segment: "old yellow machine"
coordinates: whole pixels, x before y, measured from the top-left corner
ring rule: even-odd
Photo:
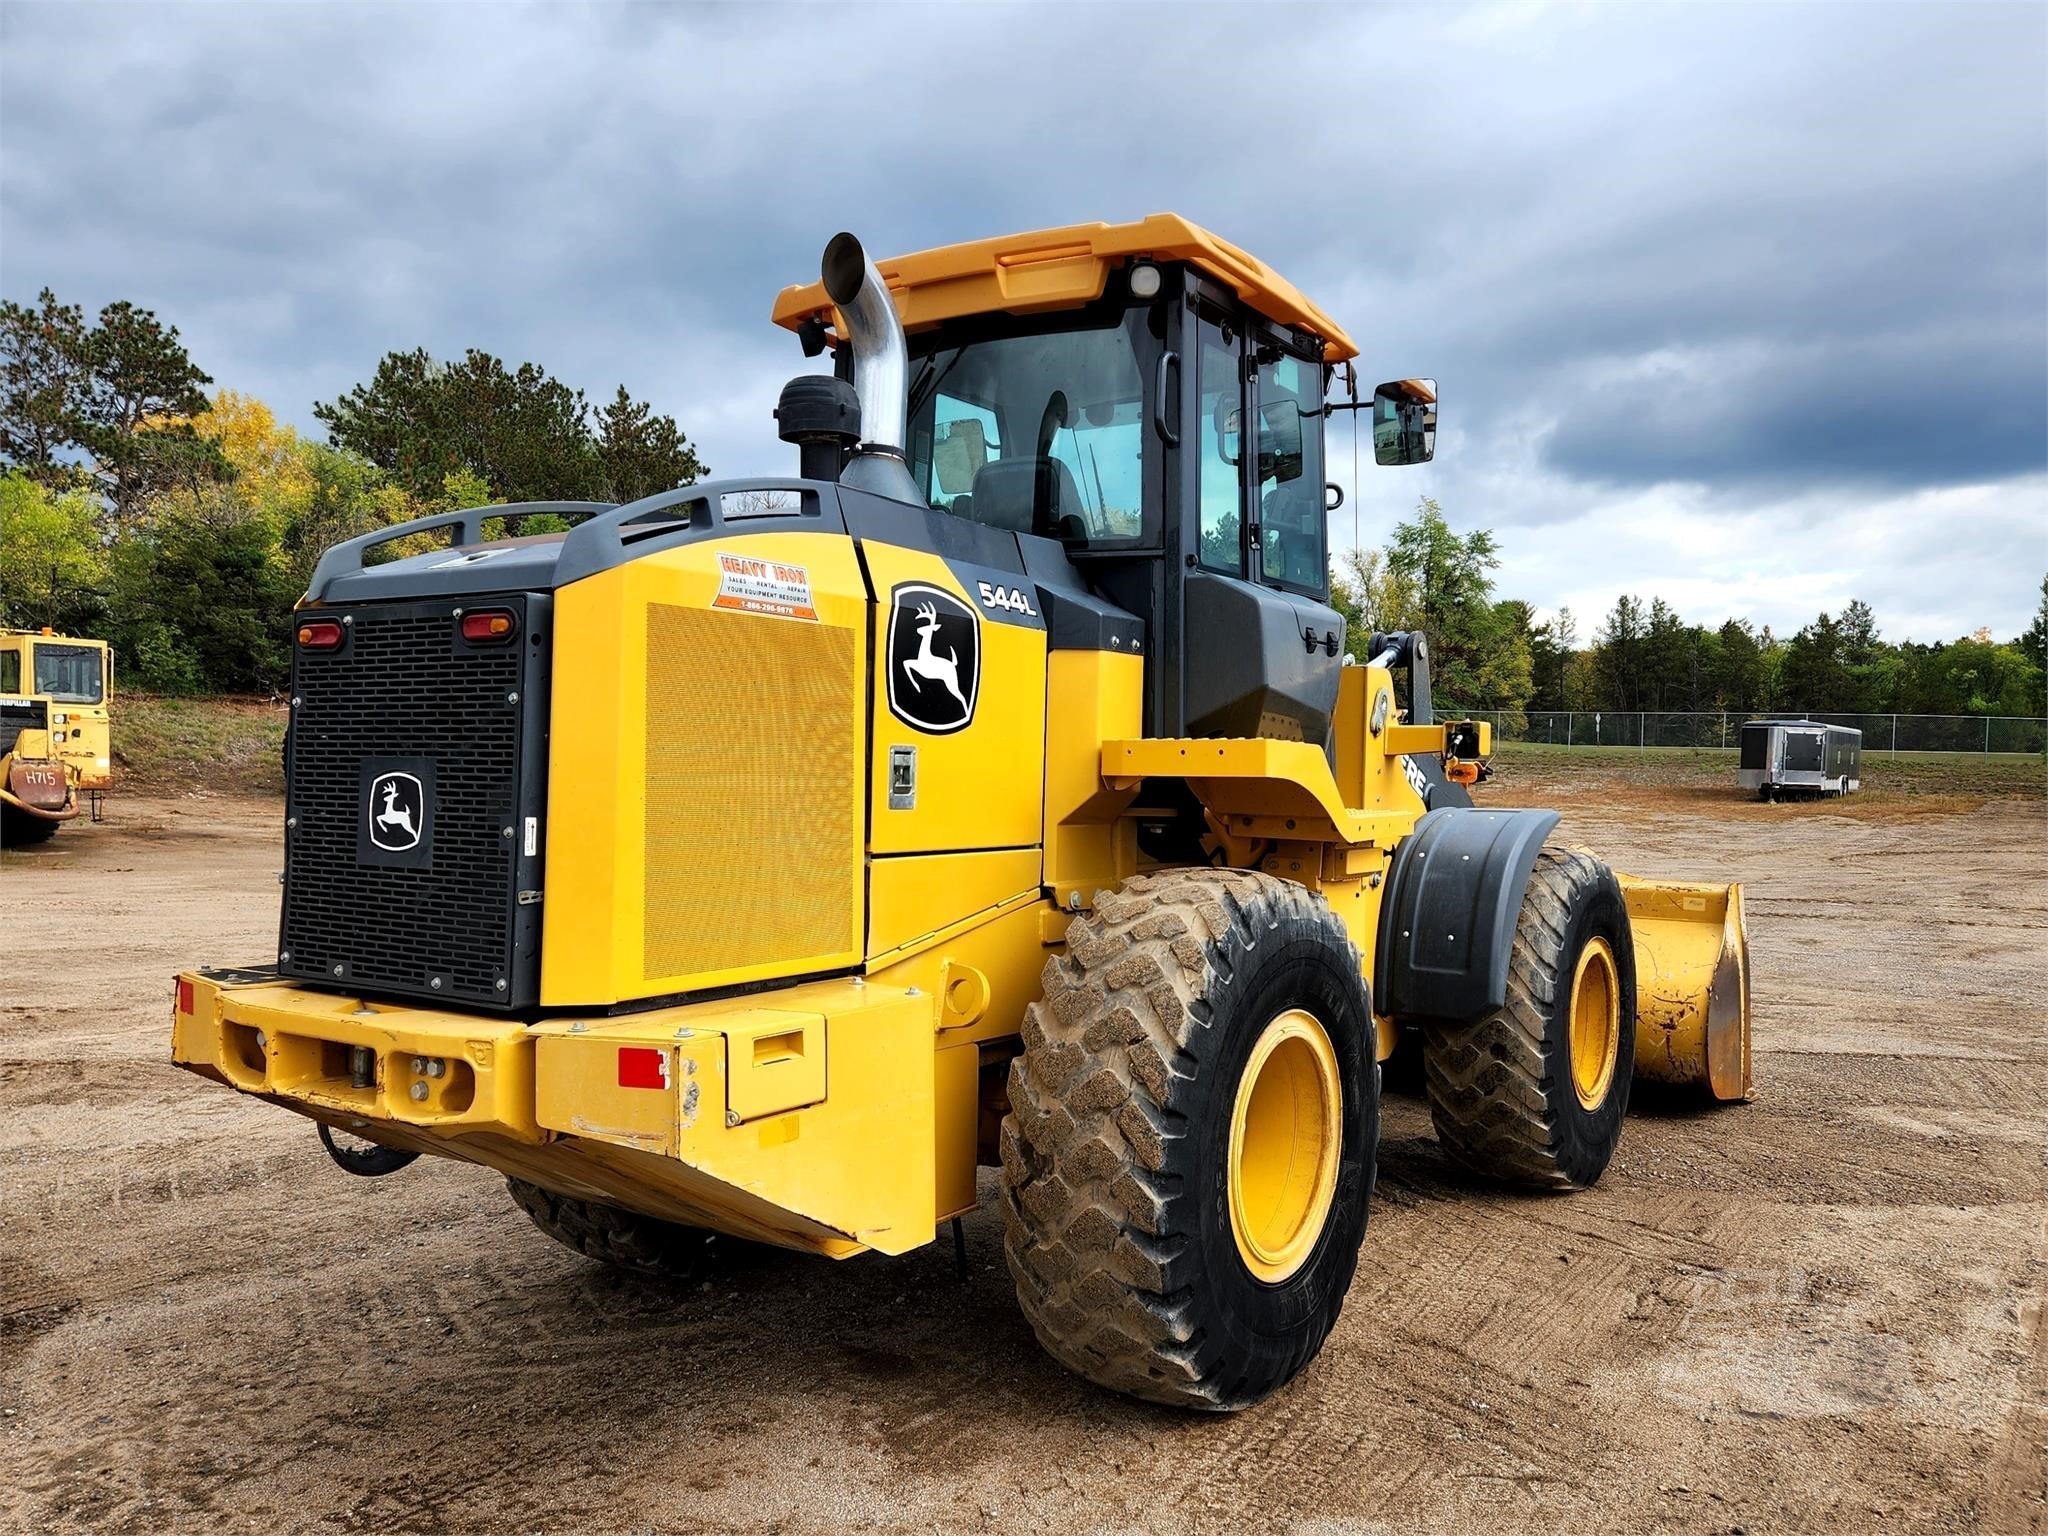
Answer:
[[[61,635],[46,627],[35,631],[0,631],[0,841],[9,847],[42,842],[89,804],[97,818],[101,799],[111,783],[110,713],[112,657],[106,642]]]
[[[1747,984],[1739,892],[1634,881],[1551,839],[1556,813],[1476,807],[1467,791],[1491,749],[1485,725],[1434,719],[1422,635],[1349,635],[1328,600],[1324,427],[1332,411],[1372,408],[1378,459],[1414,463],[1435,450],[1436,387],[1411,379],[1355,400],[1346,333],[1260,261],[1175,216],[955,245],[876,266],[848,234],[828,245],[820,283],[783,291],[773,313],[834,370],[793,380],[775,413],[801,474],[699,484],[629,504],[480,508],[413,522],[328,551],[297,614],[280,946],[263,964],[177,978],[173,1054],[188,1068],[311,1117],[345,1168],[381,1174],[427,1152],[495,1167],[541,1229],[596,1259],[693,1276],[736,1240],[839,1257],[913,1250],[977,1204],[977,1168],[997,1166],[1006,1248],[1021,1305],[1051,1354],[1104,1386],[1175,1405],[1235,1409],[1277,1390],[1316,1354],[1341,1308],[1365,1227],[1378,1138],[1379,1060],[1416,1035],[1439,1137],[1460,1163],[1518,1185],[1583,1187],[1603,1172],[1638,1072],[1735,1099],[1749,1091]],[[485,520],[548,512],[569,532],[486,540]],[[450,547],[370,564],[376,544],[438,530]]]

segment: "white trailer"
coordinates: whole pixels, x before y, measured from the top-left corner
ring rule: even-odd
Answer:
[[[1768,801],[1793,795],[1842,795],[1860,789],[1861,732],[1856,729],[1803,719],[1750,721],[1741,728],[1738,783]]]

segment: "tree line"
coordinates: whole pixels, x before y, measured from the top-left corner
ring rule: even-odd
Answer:
[[[601,407],[532,362],[513,367],[477,349],[445,362],[420,349],[386,353],[368,380],[313,408],[328,440],[300,437],[261,401],[214,383],[190,356],[175,327],[127,301],[107,305],[92,319],[45,288],[34,305],[0,302],[0,626],[56,628],[110,639],[131,684],[162,692],[267,691],[287,679],[289,615],[321,551],[340,540],[438,510],[515,501],[584,499],[620,503],[697,480],[709,472],[676,422],[620,387]],[[1381,549],[1352,552],[1333,573],[1333,598],[1361,651],[1370,632],[1421,628],[1430,635],[1437,698],[1483,710],[1762,711],[2040,716],[2048,706],[2048,576],[2032,627],[2003,642],[1984,631],[1936,645],[1884,640],[1871,607],[1857,600],[1782,637],[1743,618],[1690,625],[1662,598],[1626,595],[1585,635],[1568,609],[1539,622],[1530,602],[1495,596],[1499,544],[1489,529],[1455,532],[1437,502],[1424,498]]]
[[[1434,694],[1458,707],[1494,711],[1703,711],[2043,716],[2048,706],[2048,575],[2042,581],[2040,607],[2027,631],[2002,643],[1984,629],[1946,643],[1887,642],[1870,605],[1854,599],[1838,614],[1822,613],[1787,637],[1740,617],[1713,626],[1686,622],[1664,599],[1623,595],[1587,635],[1567,608],[1538,623],[1532,604],[1493,595],[1498,543],[1489,530],[1455,533],[1437,502],[1425,497],[1382,549],[1351,552],[1333,574],[1333,599],[1355,636],[1420,627],[1430,636]]]
[[[280,686],[289,675],[289,614],[322,550],[345,538],[454,507],[538,500],[628,501],[701,478],[708,471],[675,421],[620,387],[600,408],[534,363],[512,367],[480,350],[446,363],[420,349],[386,354],[368,380],[314,409],[328,440],[303,438],[256,398],[221,387],[192,359],[176,328],[129,302],[109,304],[92,319],[45,288],[34,305],[0,302],[0,627],[52,628],[111,640],[128,685],[156,692],[258,692]]]

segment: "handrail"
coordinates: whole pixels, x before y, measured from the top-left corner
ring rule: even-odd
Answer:
[[[587,501],[530,502],[474,507],[431,514],[360,535],[332,546],[321,554],[308,585],[303,602],[321,602],[331,582],[364,569],[364,557],[369,550],[417,534],[453,526],[458,527],[454,548],[484,543],[484,522],[493,518],[517,520],[542,515],[589,520],[613,510],[613,504]]]
[[[788,491],[801,493],[800,510],[789,516],[817,519],[827,512],[838,517],[837,487],[827,482],[797,478],[749,477],[699,482],[654,494],[596,515],[570,531],[556,562],[555,581],[561,586],[621,562],[627,545],[636,546],[636,555],[658,547],[663,535],[680,536],[725,526],[722,497],[739,492]],[[660,520],[654,515],[672,508],[688,508],[687,514]]]

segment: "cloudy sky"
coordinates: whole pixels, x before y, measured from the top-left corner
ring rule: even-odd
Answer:
[[[40,3],[0,0],[0,291],[25,300],[47,283],[73,303],[132,298],[178,325],[202,367],[302,426],[392,348],[481,349],[541,364],[597,396],[620,382],[677,416],[717,472],[788,469],[768,416],[778,384],[807,365],[766,314],[778,286],[814,276],[823,240],[847,226],[882,253],[1045,225],[1174,209],[1255,250],[1322,302],[1360,341],[1367,378],[1434,373],[1445,398],[1438,463],[1412,471],[1366,469],[1353,503],[1371,545],[1424,493],[1501,540],[1501,593],[1580,614],[1582,639],[1621,591],[1664,595],[1691,621],[1742,615],[1784,630],[1860,595],[1890,638],[2018,633],[2038,604],[2048,533],[2048,6],[1838,4],[1255,8],[1040,4],[775,7]],[[1338,426],[1330,462],[1350,481],[1348,427]]]

